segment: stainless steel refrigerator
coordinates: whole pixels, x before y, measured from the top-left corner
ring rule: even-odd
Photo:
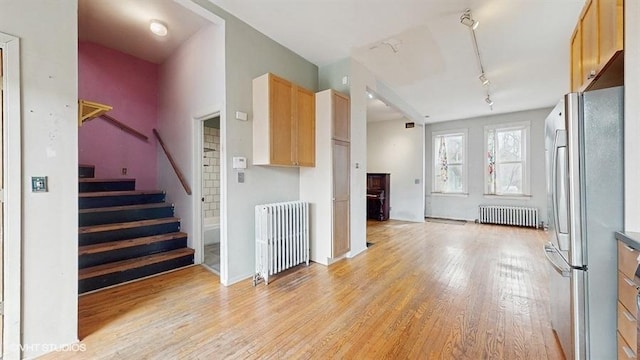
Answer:
[[[567,359],[616,359],[617,248],[613,232],[623,230],[623,87],[618,87],[588,92],[567,94],[546,119],[545,130],[545,145],[548,201],[548,242],[543,249],[549,263],[550,303],[551,323]]]

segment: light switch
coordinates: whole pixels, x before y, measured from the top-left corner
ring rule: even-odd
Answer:
[[[243,172],[238,172],[238,183],[244,183],[245,181],[245,173]]]
[[[32,177],[31,181],[32,183],[32,192],[47,192],[48,190],[48,184],[47,177],[45,176],[40,176],[36,177]]]

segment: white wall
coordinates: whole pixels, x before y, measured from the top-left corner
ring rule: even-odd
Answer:
[[[22,133],[23,149],[22,168],[23,172],[22,263],[23,267],[22,288],[22,342],[25,347],[24,357],[33,358],[47,351],[41,344],[66,345],[77,341],[77,239],[78,229],[77,112],[77,10],[75,1],[32,1],[11,0],[2,2],[0,14],[0,31],[21,38]],[[49,193],[31,193],[30,176],[49,176]],[[6,349],[14,350],[19,344],[5,344]],[[5,241],[20,241],[14,238]]]
[[[547,219],[546,190],[544,154],[544,122],[552,108],[548,108],[461,120],[427,125],[425,129],[425,161],[426,165],[425,188],[426,216],[470,220],[477,220],[478,210],[478,205],[506,205],[535,207],[539,209],[540,220],[546,223]],[[530,121],[530,141],[531,161],[530,168],[531,174],[530,183],[531,197],[525,200],[485,196],[484,175],[485,170],[484,125],[519,122]],[[453,129],[468,129],[468,196],[432,194],[433,158],[432,132]]]
[[[624,119],[625,175],[625,231],[640,232],[640,180],[640,140],[640,101],[640,67],[636,65],[640,64],[640,24],[638,20],[640,16],[640,1],[625,1],[625,55],[625,103]]]
[[[396,120],[373,122],[367,122],[367,172],[374,173],[390,173],[390,219],[424,222],[424,173],[423,168],[424,162],[424,127],[405,128],[405,123],[411,121],[404,117]]]
[[[194,208],[194,201],[200,207],[200,187],[195,183],[200,169],[192,159],[202,155],[193,145],[194,128],[202,126],[200,122],[195,121],[194,117],[224,102],[224,31],[220,26],[212,24],[192,36],[159,67],[159,92],[158,131],[186,179],[193,192],[192,196],[187,195],[161,148],[158,146],[158,187],[167,192],[167,201],[174,204],[176,216],[181,218],[181,230],[188,233],[188,246],[193,247],[200,251],[201,232],[200,227],[201,220]]]

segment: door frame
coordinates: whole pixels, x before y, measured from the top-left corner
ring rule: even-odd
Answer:
[[[0,32],[0,48],[2,48],[3,77],[4,115],[3,138],[4,190],[1,196],[5,206],[4,216],[3,257],[4,313],[3,320],[3,347],[1,351],[4,359],[19,359],[21,355],[21,296],[22,290],[21,275],[21,221],[22,217],[21,196],[22,187],[21,182],[22,175],[21,164],[21,108],[20,49],[19,38]]]
[[[194,144],[193,153],[193,172],[194,185],[193,189],[194,193],[193,200],[193,224],[194,234],[198,234],[194,239],[193,245],[196,251],[194,261],[200,265],[204,259],[204,235],[202,201],[202,175],[203,159],[202,155],[203,151],[203,128],[205,120],[218,116],[220,117],[220,202],[220,272],[219,276],[222,284],[226,285],[226,280],[228,276],[227,248],[226,185],[226,139],[225,112],[223,104],[217,104],[208,109],[198,112],[193,118],[194,122],[192,143]]]

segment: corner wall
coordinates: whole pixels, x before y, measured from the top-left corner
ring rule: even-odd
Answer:
[[[224,103],[224,31],[222,27],[212,24],[193,35],[159,67],[158,104],[158,131],[168,149],[192,190],[192,195],[187,195],[161,147],[157,147],[158,177],[158,187],[167,192],[167,201],[174,204],[176,216],[181,217],[181,229],[189,234],[188,246],[194,248],[199,245],[201,236],[200,225],[201,219],[197,218],[194,206],[201,206],[200,196],[201,190],[196,188],[196,179],[201,170],[194,160],[202,155],[202,148],[195,149],[193,136],[196,126],[202,126],[201,122],[193,118]]]
[[[222,209],[221,230],[222,239],[227,238],[226,247],[223,241],[221,252],[227,255],[227,270],[222,259],[221,281],[226,285],[251,277],[255,272],[255,257],[254,210],[255,205],[279,201],[295,200],[299,199],[299,172],[297,168],[258,166],[252,166],[252,79],[268,72],[272,72],[315,92],[318,87],[318,70],[316,66],[251,27],[207,0],[193,0],[197,4],[225,20],[224,57],[225,65],[215,65],[225,70],[225,93],[224,108],[221,118],[222,147],[221,160],[223,167],[227,164],[228,170],[222,170]],[[230,168],[234,156],[247,157],[248,167],[245,171],[245,183],[238,183],[236,171]],[[249,113],[249,121],[240,121],[235,119],[236,110]]]
[[[78,206],[77,135],[77,9],[75,1],[32,1],[11,0],[3,1],[0,13],[0,31],[20,38],[20,55],[22,103],[22,162],[23,178],[21,239],[6,239],[6,241],[22,241],[22,344],[25,349],[22,357],[33,358],[51,350],[49,344],[59,347],[77,342],[77,226]],[[49,191],[45,193],[31,193],[30,176],[48,176]],[[14,351],[20,344],[3,344]]]
[[[136,189],[148,190],[157,188],[157,164],[156,151],[157,143],[151,131],[156,127],[158,116],[158,65],[93,43],[80,41],[78,45],[78,88],[79,98],[112,106],[114,108],[107,114],[149,137],[147,143],[127,133],[102,119],[97,118],[84,123],[79,130],[79,163],[95,165],[96,178],[136,178]],[[122,174],[122,168],[127,168],[127,174]]]
[[[432,124],[425,126],[425,200],[426,216],[470,220],[478,218],[478,205],[505,205],[534,207],[538,208],[541,221],[547,222],[546,185],[544,151],[544,122],[552,109],[548,108],[475,118]],[[530,175],[530,183],[531,197],[526,199],[502,198],[495,196],[485,197],[484,192],[485,151],[484,144],[484,125],[518,122],[530,121],[530,150],[531,154]],[[432,194],[433,166],[433,155],[432,132],[452,129],[468,129],[468,196]]]

